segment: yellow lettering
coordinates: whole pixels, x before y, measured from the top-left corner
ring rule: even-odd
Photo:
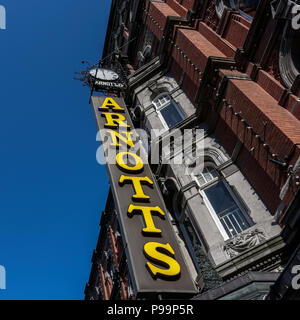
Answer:
[[[144,166],[142,159],[137,155],[133,153],[127,152],[121,152],[117,154],[116,158],[116,162],[120,169],[127,172],[127,171],[132,172],[139,172],[143,170]],[[129,156],[133,158],[135,162],[136,163],[132,166],[128,166],[128,161]],[[124,158],[126,155],[127,161],[125,162],[124,163]]]
[[[107,119],[107,123],[103,126],[111,128],[125,127],[129,127],[130,129],[130,125],[127,124],[125,116],[118,113],[110,113],[104,112],[100,114]]]
[[[108,109],[117,110],[121,112],[124,112],[125,110],[124,108],[120,107],[114,99],[110,98],[106,98],[103,103],[101,107],[97,108],[100,110],[103,110]]]
[[[157,213],[164,218],[165,214],[160,207],[156,206],[157,207],[152,207],[140,206],[130,205],[128,209],[128,214],[134,214],[135,211],[142,212],[144,220],[146,227],[142,229],[144,233],[158,234],[162,232],[161,230],[155,227],[154,222],[152,217],[152,213]]]
[[[127,181],[130,181],[133,185],[135,191],[135,195],[133,195],[133,199],[136,200],[148,200],[151,198],[143,193],[142,183],[146,183],[151,186],[153,185],[153,181],[150,178],[146,177],[131,177],[122,175],[119,180],[120,184],[122,184]]]
[[[144,245],[144,252],[145,256],[157,264],[167,268],[167,269],[160,268],[149,262],[147,262],[147,266],[152,276],[155,277],[159,276],[167,278],[172,278],[180,276],[180,266],[178,262],[174,258],[175,253],[169,243],[165,244],[154,242],[149,242]]]
[[[118,132],[111,130],[107,130],[108,133],[110,133],[112,140],[113,141],[111,145],[112,146],[120,147],[122,145],[118,142],[122,141],[128,145],[130,147],[134,147],[134,144],[131,137],[132,132],[128,131]],[[125,134],[126,136],[125,138],[122,134]]]

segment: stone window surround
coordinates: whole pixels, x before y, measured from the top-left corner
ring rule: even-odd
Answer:
[[[154,104],[153,105],[153,100],[161,94],[168,94],[181,111],[185,116],[185,119],[181,121],[184,122],[189,116],[188,112],[183,107],[180,102],[178,98],[183,92],[180,86],[174,82],[173,85],[169,81],[170,79],[174,80],[174,78],[165,71],[158,73],[152,81],[149,81],[140,88],[134,92],[134,101],[135,99],[134,105],[143,105],[142,110],[146,116],[144,122],[152,113],[156,113],[161,123],[162,127],[166,132],[172,129],[168,127],[160,113],[156,108]],[[150,92],[149,100],[145,105],[137,100],[137,96],[141,94],[147,88]],[[180,126],[181,122],[180,122],[174,127]]]
[[[222,175],[217,168],[214,169],[218,172],[218,177],[213,179],[210,181],[201,185],[200,185],[199,181],[196,176],[192,173],[191,177],[196,183],[198,187],[198,190],[202,198],[204,203],[215,223],[218,229],[225,241],[229,240],[230,238],[222,225],[220,220],[204,191],[207,188],[220,181],[224,181],[224,185],[237,206],[240,210],[245,218],[252,227],[254,224],[250,217],[245,210],[237,197],[231,189],[226,179]],[[211,163],[208,164],[211,166]],[[215,164],[212,165],[215,167]]]
[[[179,113],[181,113],[184,118],[182,121],[183,121],[186,119],[186,115],[183,109],[179,104],[180,103],[177,103],[169,92],[160,92],[152,101],[152,105],[154,108],[161,122],[166,130],[172,129],[172,127],[169,127],[162,114],[161,115],[161,110],[162,110],[166,107],[171,103],[173,102],[173,104]],[[161,99],[159,98],[164,96],[168,96],[170,98],[170,102],[166,103],[161,106],[159,106],[156,104],[156,100]],[[179,124],[181,122],[180,120]]]
[[[230,241],[242,235],[247,234],[253,232],[258,228],[264,230],[264,226],[260,226],[260,222],[255,221],[253,216],[249,214],[249,219],[253,220],[251,227],[238,234],[234,237],[229,239],[227,235],[228,240],[224,239],[221,233],[219,233],[223,241],[217,243],[212,247],[209,246],[211,244],[203,242],[203,235],[201,230],[198,230],[197,224],[196,222],[196,226],[193,222],[193,215],[188,215],[191,220],[192,224],[197,231],[198,237],[203,245],[205,249],[212,259],[212,262],[216,260],[213,258],[214,254],[211,257],[210,250],[220,250],[216,247],[222,246],[220,248]],[[225,158],[221,162],[216,165],[217,169],[222,173],[222,179],[224,179],[228,185],[228,189],[231,184],[227,179],[239,171],[238,169],[230,159],[226,161]],[[178,181],[181,187],[180,188],[181,193],[186,194],[184,198],[189,194],[189,190],[192,190],[195,186],[197,190],[196,193],[202,198],[202,202],[207,210],[207,214],[211,215],[209,209],[204,201],[200,190],[195,180],[190,177],[190,182],[185,181],[181,181],[180,176]],[[235,199],[239,207],[244,212],[248,215],[248,209],[250,210],[247,204],[241,195],[238,197],[232,189],[231,193]],[[186,209],[190,209],[188,203],[190,198],[185,200],[180,197],[176,197],[178,202],[180,200],[181,205]],[[183,209],[179,220],[183,220],[186,214],[188,214]],[[214,223],[216,231],[220,232],[220,228]],[[217,148],[212,147],[214,158]],[[217,152],[222,154],[221,149]],[[209,154],[208,149],[205,153]],[[212,157],[210,163],[214,160]],[[243,204],[239,198],[243,200]],[[230,257],[225,258],[230,260]],[[193,199],[196,195],[192,196]],[[215,184],[215,181],[211,182]],[[182,200],[184,203],[183,205]]]

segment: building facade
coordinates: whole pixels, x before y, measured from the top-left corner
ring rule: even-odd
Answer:
[[[214,0],[113,0],[103,54],[104,64],[108,69],[113,59],[117,59],[126,75],[127,87],[122,94],[128,107],[134,125],[148,133],[145,146],[149,151],[149,156],[158,155],[158,161],[150,164],[160,189],[181,250],[198,292],[193,299],[296,299],[300,293],[291,287],[291,263],[296,264],[299,240],[300,102],[299,32],[291,27],[291,12],[295,1],[246,0],[240,1]],[[99,240],[92,259],[92,268],[85,292],[86,299],[140,299],[134,290],[132,275],[128,269],[128,262],[112,189],[101,217]],[[176,164],[176,145],[181,143],[176,135],[185,131],[191,134],[189,152],[181,164]],[[193,132],[198,130],[202,134],[194,139]]]

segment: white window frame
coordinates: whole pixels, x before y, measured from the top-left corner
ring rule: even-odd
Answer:
[[[219,176],[210,181],[201,185],[199,181],[196,176],[192,173],[191,175],[193,180],[195,180],[195,181],[199,187],[199,192],[201,196],[203,199],[204,203],[216,225],[225,241],[230,239],[234,237],[229,237],[218,216],[210,202],[204,191],[208,187],[216,183],[217,182],[222,182],[225,187],[228,191],[232,197],[236,205],[240,210],[247,221],[249,223],[250,227],[253,223],[250,219],[250,218],[243,208],[241,207],[240,202],[234,194],[232,190],[230,188],[227,183],[221,180]]]
[[[172,129],[172,127],[169,127],[167,123],[161,113],[161,110],[168,106],[171,102],[172,103],[174,104],[178,112],[182,115],[183,119],[182,122],[185,118],[186,120],[186,115],[182,109],[170,95],[166,92],[164,92],[155,97],[155,98],[152,102],[152,103],[155,108],[156,112],[158,115],[161,122],[166,130]],[[157,102],[161,97],[165,97],[164,96],[168,97],[168,101],[160,105],[157,104]]]
[[[209,212],[219,230],[225,241],[229,239],[230,239],[219,218],[212,206],[206,195],[204,191],[205,189],[199,190],[201,196],[202,196],[204,203],[208,209]]]

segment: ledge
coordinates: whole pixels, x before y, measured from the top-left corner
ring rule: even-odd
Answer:
[[[269,240],[242,253],[228,261],[217,266],[217,270],[223,278],[227,279],[231,279],[244,273],[252,270],[256,271],[265,270],[269,267],[275,265],[281,261],[280,257],[285,246],[285,245],[281,236],[277,236]]]
[[[248,272],[248,273],[240,277],[218,287],[210,290],[202,294],[196,296],[191,300],[217,300],[238,290],[251,284],[256,282],[261,283],[268,283],[272,284],[279,278],[279,273],[271,272]]]

